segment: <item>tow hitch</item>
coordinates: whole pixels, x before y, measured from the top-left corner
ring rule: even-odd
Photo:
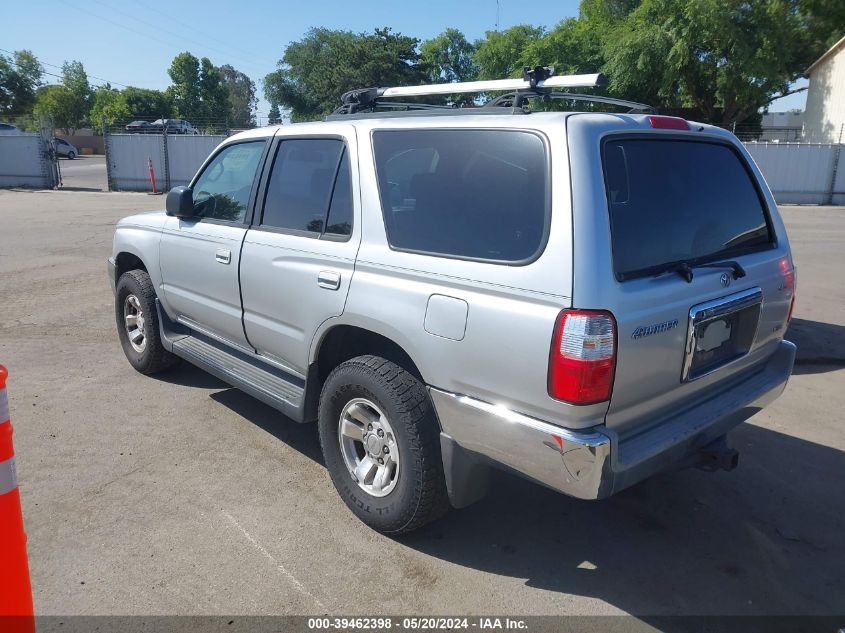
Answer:
[[[696,467],[709,472],[714,472],[718,470],[732,471],[738,466],[739,454],[737,450],[728,446],[726,439],[723,437],[700,449],[697,454]]]

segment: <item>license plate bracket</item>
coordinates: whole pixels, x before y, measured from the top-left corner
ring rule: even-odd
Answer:
[[[755,340],[762,308],[763,295],[760,288],[754,288],[693,306],[690,310],[685,354],[681,381],[686,382],[700,378],[747,355]]]

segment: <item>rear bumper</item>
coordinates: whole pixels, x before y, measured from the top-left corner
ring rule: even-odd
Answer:
[[[621,439],[610,429],[600,426],[588,431],[573,431],[470,397],[429,388],[439,418],[443,434],[463,450],[456,453],[470,459],[480,458],[506,468],[549,487],[577,498],[596,499],[607,497],[652,475],[678,464],[758,412],[782,394],[792,370],[796,347],[788,341],[782,341],[762,368],[706,401],[679,413],[676,417],[635,436]],[[447,467],[447,482],[451,491],[466,488],[465,482],[450,481],[450,472],[468,472],[473,469]]]

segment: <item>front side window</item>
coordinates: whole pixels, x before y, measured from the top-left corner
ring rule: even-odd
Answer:
[[[548,215],[548,170],[545,146],[539,135],[529,132],[506,130],[384,130],[374,132],[373,139],[379,187],[388,240],[392,248],[449,256],[505,262],[520,262],[528,260],[538,253],[543,243]]]
[[[281,142],[274,161],[268,186],[261,223],[262,227],[300,231],[324,235],[350,235],[352,223],[352,205],[349,161],[344,143],[336,139],[289,139]]]
[[[264,147],[265,140],[233,144],[220,151],[202,173],[193,186],[193,197],[196,217],[235,222],[243,222],[245,218],[252,186]]]

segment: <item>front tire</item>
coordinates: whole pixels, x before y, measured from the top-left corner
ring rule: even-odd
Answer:
[[[71,151],[70,151],[68,155],[69,160],[73,160],[77,157],[76,156],[75,152]]]
[[[116,286],[115,303],[115,314],[118,333],[123,350],[130,364],[138,371],[144,374],[154,374],[170,367],[177,363],[179,359],[165,349],[161,341],[158,317],[155,303],[156,297],[152,281],[144,270],[132,270],[121,275]]]
[[[406,533],[440,517],[449,509],[439,443],[439,430],[432,405],[424,386],[418,379],[398,365],[381,357],[368,355],[354,358],[341,364],[331,372],[322,389],[318,418],[320,441],[327,469],[340,496],[356,516],[373,529],[388,534]]]

